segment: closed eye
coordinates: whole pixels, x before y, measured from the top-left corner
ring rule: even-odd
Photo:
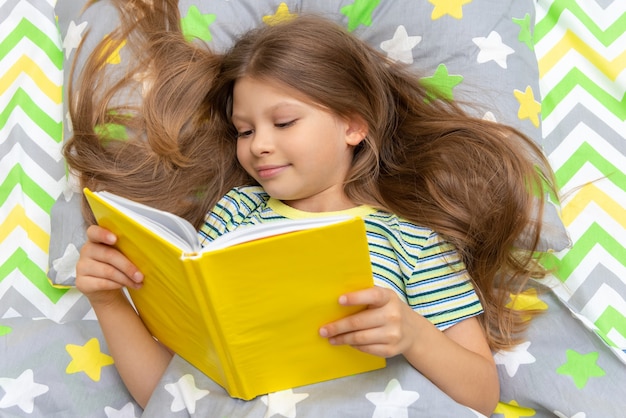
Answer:
[[[244,138],[250,136],[255,131],[251,130],[247,130],[245,131],[237,132],[236,137],[237,139],[242,138]]]
[[[282,123],[278,123],[274,124],[275,127],[280,128],[286,128],[295,124],[296,123],[296,119],[294,119],[294,120]]]

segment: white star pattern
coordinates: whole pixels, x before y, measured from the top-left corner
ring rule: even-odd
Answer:
[[[27,369],[16,379],[4,377],[0,379],[0,385],[6,394],[0,399],[0,409],[17,406],[26,413],[32,413],[34,409],[34,399],[39,396],[49,391],[49,386],[40,384],[34,382],[32,369]]]
[[[292,389],[270,393],[261,397],[262,402],[268,407],[264,418],[269,418],[277,414],[287,418],[296,418],[297,415],[296,410],[296,404],[307,398],[310,394],[304,393],[298,394],[294,393]]]
[[[366,398],[376,406],[374,413],[372,418],[408,418],[408,406],[412,404],[418,400],[420,396],[418,392],[412,391],[403,391],[400,382],[396,379],[391,379],[383,392],[372,392],[365,394]]]
[[[554,413],[558,418],[586,418],[586,413],[582,412],[579,412],[574,415],[570,417],[567,415],[565,415],[565,414],[555,410]]]
[[[478,53],[477,62],[480,64],[493,60],[501,67],[507,69],[507,56],[515,52],[512,48],[503,43],[500,34],[494,31],[491,31],[487,38],[483,37],[477,37],[472,39],[475,44],[480,48],[480,52]]]
[[[504,365],[508,375],[512,378],[517,372],[521,364],[530,364],[535,362],[536,358],[528,352],[528,348],[531,344],[531,342],[524,342],[509,350],[502,350],[497,352],[494,356],[495,363],[498,364]]]
[[[491,111],[486,111],[482,118],[484,120],[493,122],[497,122],[497,120],[495,116]]]
[[[179,379],[176,383],[168,384],[164,386],[165,390],[169,392],[174,398],[171,405],[171,412],[178,412],[186,409],[191,414],[195,413],[196,407],[196,402],[211,393],[207,390],[201,390],[196,387],[194,377],[190,374],[186,374]]]
[[[67,178],[67,181],[63,190],[63,195],[66,202],[69,202],[72,198],[74,194],[78,193],[82,193],[82,190],[78,176],[71,171],[70,171]]]
[[[10,307],[4,314],[1,319],[16,318],[22,317],[22,315],[14,309]]]
[[[69,110],[67,113],[66,111],[66,116],[65,116],[68,132],[72,133],[73,131],[73,126]]]
[[[421,41],[422,37],[420,36],[408,36],[406,29],[403,25],[397,26],[397,28],[392,39],[381,42],[380,46],[382,50],[386,52],[389,59],[402,62],[408,64],[413,64],[413,56],[412,49]]]
[[[111,407],[105,407],[104,411],[107,417],[108,418],[136,418],[134,405],[130,401],[119,410],[115,409]]]
[[[58,284],[63,284],[73,279],[76,275],[76,264],[79,258],[80,254],[78,250],[74,244],[70,243],[66,248],[63,255],[52,262],[53,268],[57,271],[56,282]]]
[[[63,42],[63,47],[65,50],[65,58],[68,59],[72,51],[78,47],[82,39],[82,34],[85,29],[87,25],[87,22],[83,22],[77,26],[74,21],[70,21],[66,35]]]
[[[468,411],[469,410],[476,415],[477,418],[488,418],[483,414],[471,408],[467,407]]]

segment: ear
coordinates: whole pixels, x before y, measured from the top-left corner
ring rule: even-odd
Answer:
[[[367,122],[359,115],[353,115],[347,120],[346,131],[346,142],[348,145],[355,146],[362,142],[365,137],[367,136],[369,128]]]

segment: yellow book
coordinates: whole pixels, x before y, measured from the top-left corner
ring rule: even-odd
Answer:
[[[334,346],[317,333],[321,326],[365,308],[339,306],[338,297],[345,293],[374,286],[364,222],[361,218],[331,217],[281,221],[241,228],[220,237],[201,249],[196,230],[190,223],[179,217],[106,192],[95,192],[85,189],[85,194],[98,223],[118,236],[117,247],[144,273],[144,285],[140,290],[128,289],[135,308],[151,333],[164,344],[227,390],[230,396],[247,400],[259,395],[378,369],[385,367],[385,360],[347,346]]]

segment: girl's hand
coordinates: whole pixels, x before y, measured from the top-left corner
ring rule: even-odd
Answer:
[[[347,294],[338,298],[341,305],[367,305],[367,309],[323,326],[319,331],[321,336],[328,337],[331,344],[348,344],[361,351],[383,357],[389,357],[402,354],[411,365],[448,395],[461,404],[466,405],[488,416],[492,413],[499,399],[499,386],[497,369],[481,325],[476,317],[467,318],[441,332],[423,316],[415,312],[390,289],[376,287]]]
[[[76,287],[89,298],[91,303],[106,302],[119,295],[119,290],[126,286],[136,288],[140,288],[144,277],[138,270],[125,256],[112,246],[116,241],[117,237],[108,230],[93,224],[87,230],[87,240],[80,252],[80,256],[76,266]]]
[[[367,305],[367,309],[323,326],[320,330],[320,335],[328,338],[331,344],[348,344],[364,352],[383,357],[392,357],[399,354],[404,354],[413,344],[417,339],[420,327],[420,321],[425,319],[417,314],[390,289],[374,286],[374,287],[344,295],[339,298],[339,303],[346,306],[355,305]]]

